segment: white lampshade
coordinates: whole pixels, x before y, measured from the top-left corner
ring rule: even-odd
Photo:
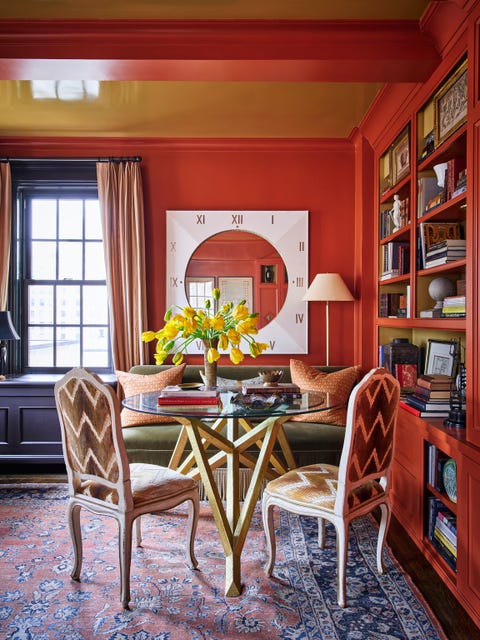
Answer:
[[[326,365],[330,366],[329,351],[329,302],[353,301],[353,297],[340,275],[336,273],[325,273],[321,274],[317,274],[304,295],[303,300],[310,301],[326,301]]]
[[[354,299],[339,273],[324,273],[317,274],[304,295],[303,300],[308,301],[353,301]]]

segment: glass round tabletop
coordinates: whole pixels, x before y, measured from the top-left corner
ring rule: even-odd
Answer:
[[[219,403],[212,405],[204,405],[171,404],[167,406],[158,404],[159,391],[155,391],[136,395],[125,398],[122,403],[124,407],[135,411],[163,416],[192,417],[204,418],[235,417],[264,418],[274,416],[296,415],[329,410],[341,406],[340,399],[332,393],[316,391],[303,391],[298,394],[274,394],[270,395],[245,394],[229,391],[219,393]]]

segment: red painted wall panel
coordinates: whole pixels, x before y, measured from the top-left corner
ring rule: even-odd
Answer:
[[[165,210],[170,209],[304,209],[309,210],[309,281],[319,272],[339,272],[353,292],[354,281],[355,226],[354,175],[354,147],[349,141],[301,141],[263,140],[196,141],[174,140],[170,141],[101,139],[15,140],[0,141],[0,152],[3,157],[33,157],[110,156],[141,155],[145,198],[146,258],[148,278],[148,311],[150,329],[160,326],[165,310]],[[350,364],[354,362],[355,347],[353,335],[355,304],[331,303],[330,308],[330,364]],[[323,364],[325,360],[325,308],[323,303],[309,303],[309,353],[301,358],[313,364]],[[277,364],[288,361],[288,355],[263,356],[263,363]]]

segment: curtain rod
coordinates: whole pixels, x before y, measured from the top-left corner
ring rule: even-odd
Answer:
[[[40,158],[0,158],[0,162],[78,162],[142,162],[142,156],[134,156],[132,157],[107,157],[87,158],[83,157],[75,158],[42,157]]]

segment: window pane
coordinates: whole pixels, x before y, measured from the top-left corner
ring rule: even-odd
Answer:
[[[80,295],[81,291],[80,286],[57,286],[57,316],[56,320],[57,324],[80,324]]]
[[[111,351],[103,236],[99,203],[94,186],[86,188],[85,199],[79,188],[67,188],[67,177],[65,182],[59,179],[57,188],[52,179],[50,187],[35,191],[35,186],[21,188],[25,196],[22,215],[28,216],[17,227],[26,236],[17,238],[23,249],[17,255],[26,257],[27,262],[17,264],[17,272],[22,284],[21,296],[28,303],[22,334],[25,357],[22,367],[40,370],[70,368],[74,366],[88,366],[108,369],[111,365]]]
[[[99,200],[85,200],[85,239],[95,239],[102,240],[103,238],[101,222],[100,209]]]
[[[79,239],[83,238],[83,204],[81,200],[59,200],[59,239]]]
[[[33,199],[31,202],[31,233],[32,239],[56,239],[56,200]]]
[[[103,243],[97,242],[90,242],[85,244],[85,280],[105,280],[106,276],[104,258],[104,250]]]
[[[83,271],[82,266],[82,242],[59,242],[59,264],[58,277],[60,280],[65,279],[81,280]]]
[[[31,279],[40,280],[53,280],[56,276],[56,245],[54,242],[43,241],[39,242],[31,242]]]
[[[56,366],[62,367],[71,366],[76,366],[80,365],[80,332],[79,328],[73,327],[61,327],[56,330],[57,353]]]
[[[83,349],[83,365],[93,367],[107,367],[109,363],[108,355],[109,356],[108,332],[106,328],[90,327],[92,328],[84,328],[83,333],[84,338]]]
[[[54,288],[50,285],[30,285],[28,288],[28,324],[53,324],[54,294]]]
[[[83,298],[84,302],[83,309],[83,324],[99,324],[108,325],[108,319],[107,296],[107,290],[106,286],[83,286]]]
[[[29,350],[28,353],[28,366],[33,367],[50,367],[54,365],[53,350],[53,328],[49,327],[30,327],[28,333]]]

